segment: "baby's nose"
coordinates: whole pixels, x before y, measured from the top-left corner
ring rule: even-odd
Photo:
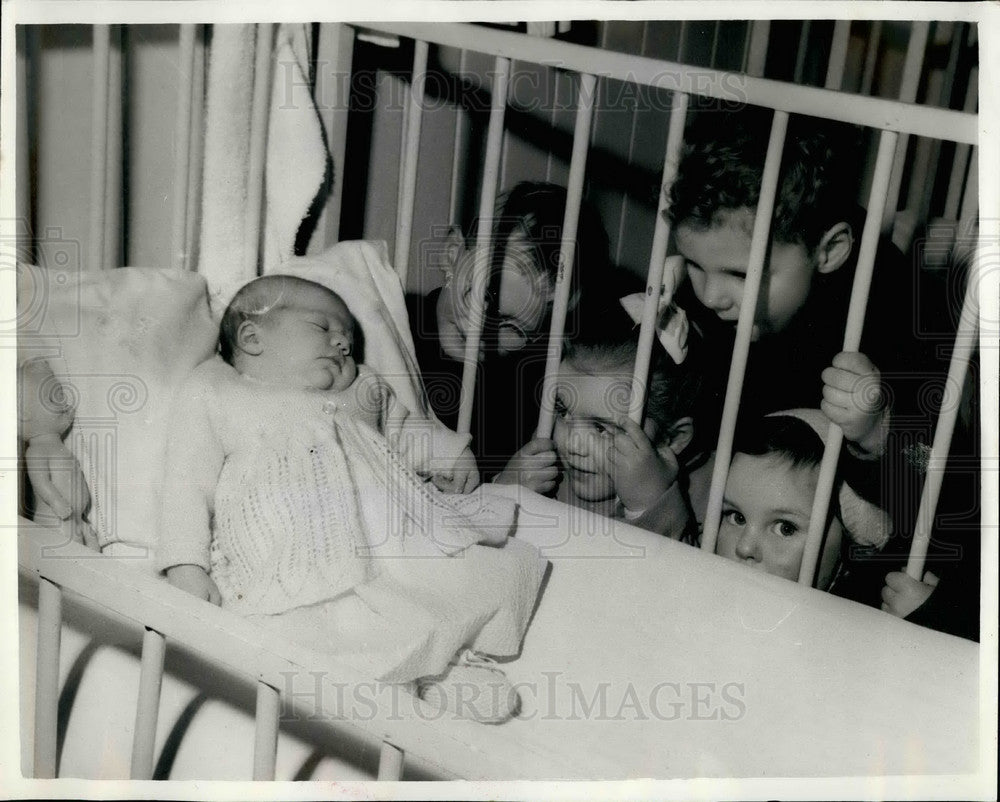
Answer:
[[[348,355],[351,351],[351,344],[349,336],[345,332],[333,331],[330,340],[332,346],[336,349],[343,355]]]

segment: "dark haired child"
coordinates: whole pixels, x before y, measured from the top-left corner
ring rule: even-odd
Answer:
[[[553,439],[534,438],[517,452],[494,481],[498,483],[519,484],[542,494],[556,493],[558,500],[674,538],[694,543],[699,529],[688,499],[690,471],[703,463],[710,447],[694,420],[705,391],[696,356],[677,365],[658,342],[653,344],[642,426],[627,416],[639,331],[622,308],[611,307],[578,336],[566,341],[556,387]]]
[[[734,447],[723,500],[722,518],[715,553],[761,571],[796,581],[799,575],[829,420],[817,409],[795,409],[768,416],[741,430]],[[884,511],[861,495],[854,482],[847,480],[843,465],[835,483],[816,576],[816,588],[833,591],[847,562],[849,544],[874,552],[884,546],[892,531],[892,523]]]
[[[854,201],[858,183],[852,165],[858,158],[849,144],[857,138],[854,128],[794,117],[789,122],[771,230],[771,240],[754,321],[749,360],[740,409],[747,418],[790,407],[819,407],[843,428],[848,445],[860,455],[879,456],[884,452],[890,420],[890,396],[896,417],[908,416],[916,402],[909,386],[894,394],[892,384],[904,374],[930,378],[948,369],[916,331],[913,311],[918,278],[892,243],[883,243],[878,252],[860,353],[841,351],[864,214]],[[718,361],[725,369],[741,305],[771,115],[750,107],[739,112],[708,114],[694,126],[670,192],[669,216],[673,224],[677,250],[684,259],[690,280],[687,312],[721,349]]]
[[[931,444],[938,410],[928,400],[940,393],[947,371],[954,325],[945,306],[949,296],[937,277],[907,261],[890,241],[879,243],[859,352],[841,352],[864,215],[857,202],[858,129],[830,122],[791,117],[784,147],[770,236],[741,398],[739,428],[766,413],[797,407],[819,408],[843,429],[848,452],[865,459],[882,459],[876,493],[897,524],[897,533],[878,563],[880,588],[890,559],[905,560],[923,476],[902,487]],[[709,343],[711,365],[726,374],[740,309],[771,121],[771,112],[751,107],[732,113],[706,113],[693,125],[669,198],[676,248],[685,262],[689,281],[677,299]],[[932,542],[932,554],[943,546]]]
[[[473,449],[485,480],[493,477],[532,433],[537,423],[539,393],[544,371],[548,329],[558,271],[566,197],[566,188],[542,182],[521,182],[498,199],[489,249],[478,248],[475,222],[466,236],[455,226],[441,245],[440,264],[447,278],[443,287],[423,297],[408,297],[408,309],[417,357],[432,408],[440,420],[452,429],[457,426],[465,344],[472,331],[473,302],[484,290],[473,288],[473,267],[489,259],[486,314],[471,426]],[[604,275],[608,260],[608,239],[599,216],[590,203],[582,203],[571,279],[570,310],[565,329],[570,333],[577,328],[582,293],[597,295],[595,284]]]

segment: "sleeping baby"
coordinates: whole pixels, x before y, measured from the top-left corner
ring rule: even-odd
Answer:
[[[177,396],[170,429],[158,561],[172,584],[243,615],[314,649],[344,659],[380,681],[406,684],[424,700],[465,717],[490,722],[506,720],[517,708],[517,694],[488,656],[509,656],[517,653],[543,577],[545,562],[534,547],[510,537],[515,507],[505,499],[471,492],[480,481],[467,438],[409,413],[382,378],[354,360],[355,322],[343,299],[322,285],[293,276],[269,275],[245,284],[230,304],[221,323],[220,354],[195,369]]]

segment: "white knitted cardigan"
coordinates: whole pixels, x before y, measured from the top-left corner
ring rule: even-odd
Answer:
[[[378,556],[443,556],[478,542],[502,543],[514,521],[513,503],[495,496],[444,496],[417,474],[450,468],[469,440],[434,422],[414,418],[397,402],[385,382],[363,366],[351,387],[339,393],[301,390],[264,384],[241,375],[217,358],[198,367],[177,394],[170,428],[158,555],[160,569],[191,563],[210,571],[221,591],[224,605],[242,613],[274,613],[334,598],[378,574]]]

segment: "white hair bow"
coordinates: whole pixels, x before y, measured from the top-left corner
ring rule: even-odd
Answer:
[[[676,364],[681,364],[687,356],[688,322],[686,312],[673,302],[673,295],[685,276],[684,258],[677,255],[666,258],[664,266],[664,272],[657,305],[655,328],[659,341]],[[634,293],[620,299],[621,305],[637,325],[641,323],[647,297],[646,293]]]

